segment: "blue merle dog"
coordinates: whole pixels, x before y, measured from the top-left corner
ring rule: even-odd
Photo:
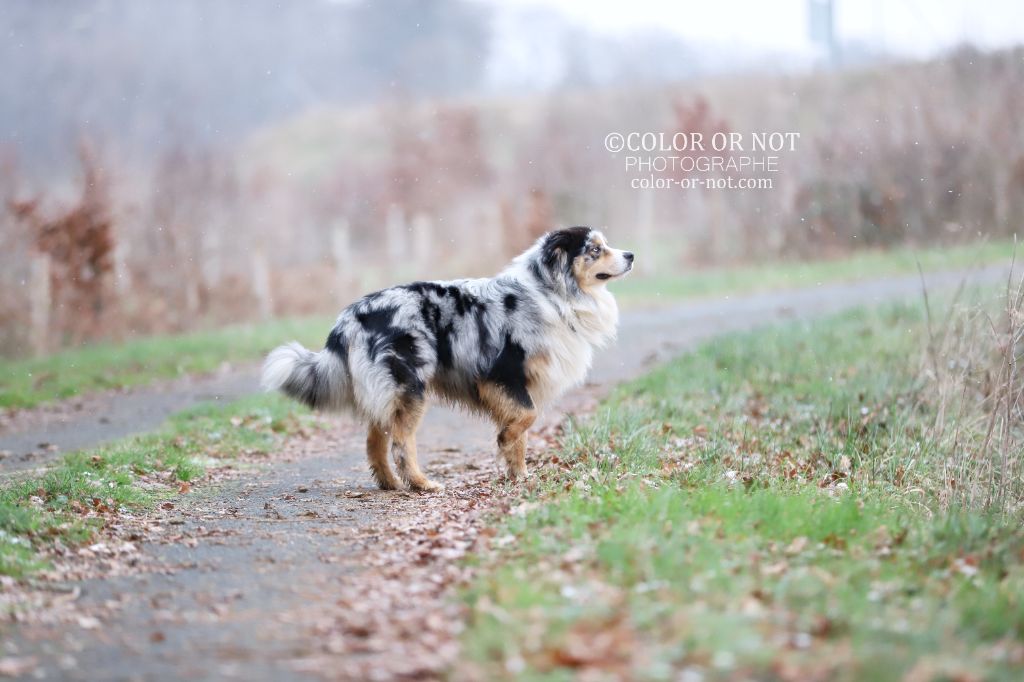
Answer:
[[[294,342],[278,347],[267,356],[261,378],[265,390],[280,390],[316,410],[350,410],[368,422],[367,454],[372,472],[380,489],[438,490],[441,486],[425,477],[417,464],[415,435],[430,396],[490,416],[498,429],[497,446],[512,478],[525,476],[526,431],[536,419],[538,410],[584,380],[596,351],[614,339],[618,321],[617,304],[605,285],[632,270],[634,254],[609,247],[601,232],[585,227],[573,227],[548,233],[493,278],[416,282],[371,293],[342,310],[321,351],[315,353]],[[398,477],[391,471],[386,454],[390,442]]]

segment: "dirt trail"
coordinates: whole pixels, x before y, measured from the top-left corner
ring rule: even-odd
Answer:
[[[334,420],[331,427],[291,441],[266,464],[224,472],[216,483],[177,500],[177,506],[131,522],[146,531],[135,537],[132,530],[71,560],[83,563],[81,579],[54,582],[43,579],[29,596],[37,603],[22,621],[0,625],[0,657],[28,679],[113,680],[214,679],[234,678],[255,680],[432,676],[454,657],[459,617],[445,590],[465,571],[457,560],[482,540],[480,515],[502,509],[508,496],[497,476],[491,429],[484,423],[444,409],[431,409],[418,438],[426,471],[449,486],[441,495],[386,493],[372,489],[363,454],[363,432],[347,419]],[[702,302],[623,315],[618,345],[600,355],[589,386],[568,397],[546,420],[550,427],[566,411],[580,411],[606,388],[713,335],[760,325],[782,318],[808,317],[856,305],[919,295],[921,284],[916,276]],[[159,393],[138,391],[129,398],[154,423],[171,411]],[[964,273],[928,274],[928,288],[941,289],[960,283]],[[55,440],[44,423],[18,436],[29,441]],[[1003,269],[975,272],[971,281],[994,281],[1006,275]],[[123,434],[123,429],[103,426],[90,432],[98,440]],[[541,433],[530,442],[534,457],[550,443]],[[80,416],[84,424],[97,418],[90,414]],[[64,425],[74,431],[75,418]]]
[[[218,372],[198,377],[184,377],[152,386],[104,392],[74,398],[52,405],[10,413],[0,418],[0,451],[7,453],[0,461],[0,471],[5,472],[39,467],[63,453],[91,447],[126,436],[155,429],[170,415],[202,402],[220,401],[229,402],[258,391],[258,365],[252,364],[239,367],[226,366]]]

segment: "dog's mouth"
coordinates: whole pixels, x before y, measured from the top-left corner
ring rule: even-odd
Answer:
[[[622,272],[614,274],[608,273],[598,273],[596,276],[597,279],[603,281],[622,276],[632,270],[632,263],[628,263],[626,268]]]

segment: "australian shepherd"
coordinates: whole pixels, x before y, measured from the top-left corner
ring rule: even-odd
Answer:
[[[615,338],[618,320],[617,304],[605,285],[632,270],[634,254],[609,247],[601,232],[585,227],[573,227],[547,233],[493,278],[416,282],[369,294],[344,309],[330,332],[324,349],[315,353],[293,342],[271,351],[263,366],[262,383],[265,390],[278,390],[316,410],[350,410],[368,422],[367,452],[371,471],[380,489],[398,489],[404,484],[415,490],[432,491],[442,487],[424,476],[417,462],[415,434],[430,396],[488,415],[497,426],[497,446],[512,479],[525,475],[526,432],[542,407],[584,381],[595,351]],[[390,445],[398,476],[392,472],[386,455]]]

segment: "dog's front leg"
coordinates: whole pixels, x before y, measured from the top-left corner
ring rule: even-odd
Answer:
[[[522,412],[515,418],[501,427],[497,439],[499,451],[506,463],[509,477],[513,479],[523,478],[527,475],[525,459],[526,449],[527,431],[536,419],[536,414],[531,410]]]

